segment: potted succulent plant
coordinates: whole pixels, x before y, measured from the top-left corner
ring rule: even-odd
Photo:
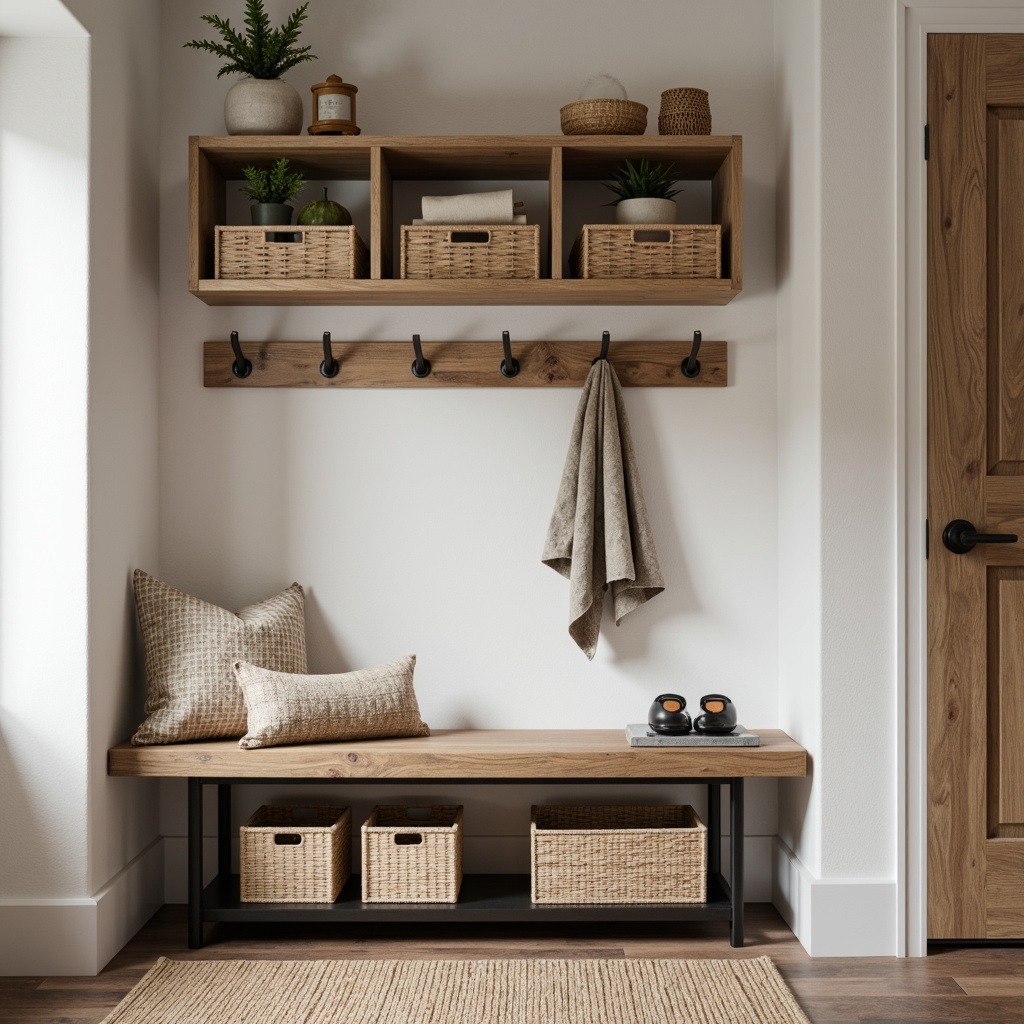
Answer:
[[[674,166],[658,163],[652,164],[644,156],[634,166],[628,159],[618,170],[614,181],[603,184],[618,197],[608,205],[616,206],[616,221],[621,224],[675,224],[677,215],[676,206],[673,197],[681,191],[672,187],[675,183]]]
[[[213,15],[200,16],[220,33],[223,41],[193,40],[183,46],[208,51],[225,60],[217,75],[236,73],[248,76],[231,88],[225,100],[225,125],[230,135],[279,134],[300,134],[302,129],[303,103],[298,91],[279,77],[298,63],[315,59],[308,46],[299,48],[296,44],[308,6],[308,0],[295,10],[280,28],[272,29],[262,0],[246,0],[245,29],[243,34],[232,27],[229,20]]]
[[[251,215],[253,225],[290,225],[294,207],[287,205],[306,185],[302,173],[289,170],[289,160],[281,158],[270,169],[248,166],[242,169],[249,184],[239,189],[252,200]]]

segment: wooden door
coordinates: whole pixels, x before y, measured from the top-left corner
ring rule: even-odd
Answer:
[[[929,37],[928,96],[930,151],[928,166],[928,506],[930,541],[928,577],[928,933],[931,938],[1024,938],[1024,35],[933,35]],[[979,532],[1019,534],[1021,542],[981,544],[964,553],[952,553],[943,542],[944,527],[953,520],[968,520]]]

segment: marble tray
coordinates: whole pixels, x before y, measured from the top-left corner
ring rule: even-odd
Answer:
[[[630,746],[685,747],[760,747],[760,739],[758,735],[750,732],[738,723],[732,735],[716,736],[692,732],[688,734],[675,736],[656,734],[645,724],[631,724],[626,726],[626,736]]]

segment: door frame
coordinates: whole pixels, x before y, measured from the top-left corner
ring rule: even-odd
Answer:
[[[896,298],[897,378],[897,559],[905,569],[899,582],[897,638],[902,647],[897,656],[897,704],[905,716],[897,733],[897,826],[897,892],[900,905],[898,949],[907,956],[927,955],[927,571],[924,554],[927,487],[927,295],[926,166],[923,156],[923,127],[927,120],[927,35],[934,32],[971,33],[1024,32],[1024,8],[969,7],[960,0],[897,0],[896,51],[896,160],[897,208],[905,211],[896,224],[896,265],[905,271]]]

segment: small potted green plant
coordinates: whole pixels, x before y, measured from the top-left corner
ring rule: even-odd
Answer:
[[[675,224],[677,215],[676,203],[673,198],[681,190],[672,187],[675,183],[675,166],[658,163],[652,164],[643,156],[635,165],[627,159],[616,173],[615,180],[603,184],[618,197],[607,205],[616,206],[616,221],[621,224]]]
[[[305,187],[305,180],[300,172],[290,170],[288,158],[280,158],[268,169],[250,165],[242,169],[249,184],[239,189],[252,200],[251,215],[253,225],[290,225],[294,207],[287,204]]]
[[[307,15],[308,1],[301,4],[278,29],[273,29],[264,8],[264,0],[246,0],[245,31],[239,33],[227,20],[211,14],[200,17],[220,33],[222,41],[193,40],[182,45],[211,52],[225,61],[217,76],[235,73],[248,76],[231,88],[225,100],[225,125],[230,135],[281,134],[301,134],[304,102],[295,88],[282,80],[280,76],[299,63],[315,59],[309,46],[296,46],[302,24]]]

